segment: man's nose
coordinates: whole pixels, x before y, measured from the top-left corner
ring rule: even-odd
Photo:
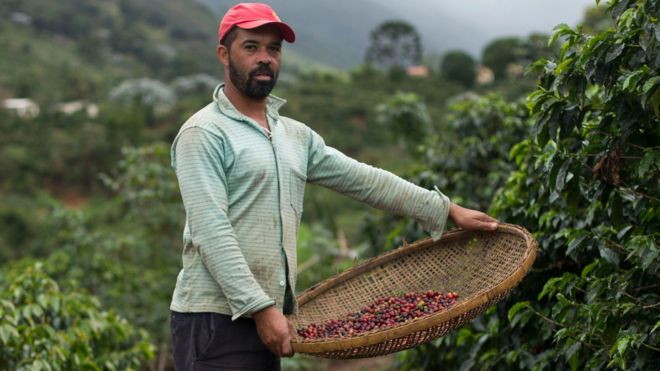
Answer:
[[[273,56],[269,53],[267,49],[263,49],[259,52],[257,62],[261,64],[271,64],[273,60]]]

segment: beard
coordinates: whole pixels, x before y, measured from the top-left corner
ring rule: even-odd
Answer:
[[[243,95],[253,99],[263,99],[267,97],[275,86],[278,76],[278,72],[273,70],[268,64],[260,64],[258,68],[248,72],[244,70],[240,70],[229,56],[229,76],[232,83]],[[254,79],[254,77],[259,74],[265,74],[272,78],[268,81],[259,81]]]

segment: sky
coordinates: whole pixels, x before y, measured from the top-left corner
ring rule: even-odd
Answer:
[[[408,0],[411,4],[424,3],[445,9],[449,15],[458,20],[468,21],[493,36],[516,35],[526,35],[532,32],[550,32],[558,23],[566,23],[570,25],[575,25],[581,20],[587,7],[595,5],[595,0],[467,0],[463,1],[437,0]]]

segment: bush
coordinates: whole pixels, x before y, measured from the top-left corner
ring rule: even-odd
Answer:
[[[405,354],[402,360],[405,366],[426,368],[571,370],[598,369],[644,370],[653,368],[660,360],[658,332],[660,325],[658,284],[660,273],[660,135],[660,78],[658,24],[659,2],[655,0],[633,2],[613,0],[608,9],[616,20],[617,28],[590,36],[561,24],[552,39],[564,38],[558,61],[541,60],[533,66],[542,73],[537,89],[526,100],[534,123],[532,136],[512,148],[511,155],[517,166],[494,200],[492,210],[501,220],[525,226],[535,234],[539,245],[539,253],[534,267],[510,298],[456,333]]]
[[[148,341],[146,332],[131,325],[124,319],[111,312],[101,310],[98,300],[94,297],[76,290],[62,292],[56,282],[43,272],[43,266],[40,262],[28,266],[24,271],[15,270],[5,271],[0,282],[0,331],[0,368],[6,369],[57,370],[87,369],[130,370],[139,369],[144,361],[152,356],[153,350]]]
[[[441,73],[442,77],[449,81],[453,81],[461,84],[466,87],[471,87],[474,83],[476,75],[476,65],[474,59],[468,54],[462,51],[451,51],[444,55],[441,65]]]

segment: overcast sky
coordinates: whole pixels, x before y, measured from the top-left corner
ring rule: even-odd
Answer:
[[[403,19],[418,25],[427,52],[442,53],[450,49],[466,50],[475,56],[480,56],[484,46],[498,38],[511,36],[526,37],[533,33],[551,34],[554,27],[564,22],[573,27],[582,20],[587,8],[595,5],[595,0],[409,0],[405,1],[395,0],[369,0],[396,11]],[[602,7],[608,0],[601,0]],[[437,35],[451,35],[444,38]],[[453,35],[450,30],[457,30]]]
[[[465,22],[494,37],[508,35],[515,35],[524,36],[536,31],[548,33],[558,24],[563,23],[575,26],[582,18],[586,8],[595,5],[595,0],[457,0],[408,0],[404,3],[397,0],[379,0],[384,4],[401,9],[403,3],[407,7],[426,7],[430,13],[441,11],[447,16],[459,21]],[[607,1],[603,0],[601,4]]]
[[[467,0],[463,1],[437,0],[407,0],[413,3],[419,1],[441,7],[457,19],[476,21],[484,31],[488,31],[492,36],[509,35],[526,35],[534,31],[549,32],[559,23],[566,23],[570,25],[575,25],[581,20],[587,7],[595,5],[595,0]]]

